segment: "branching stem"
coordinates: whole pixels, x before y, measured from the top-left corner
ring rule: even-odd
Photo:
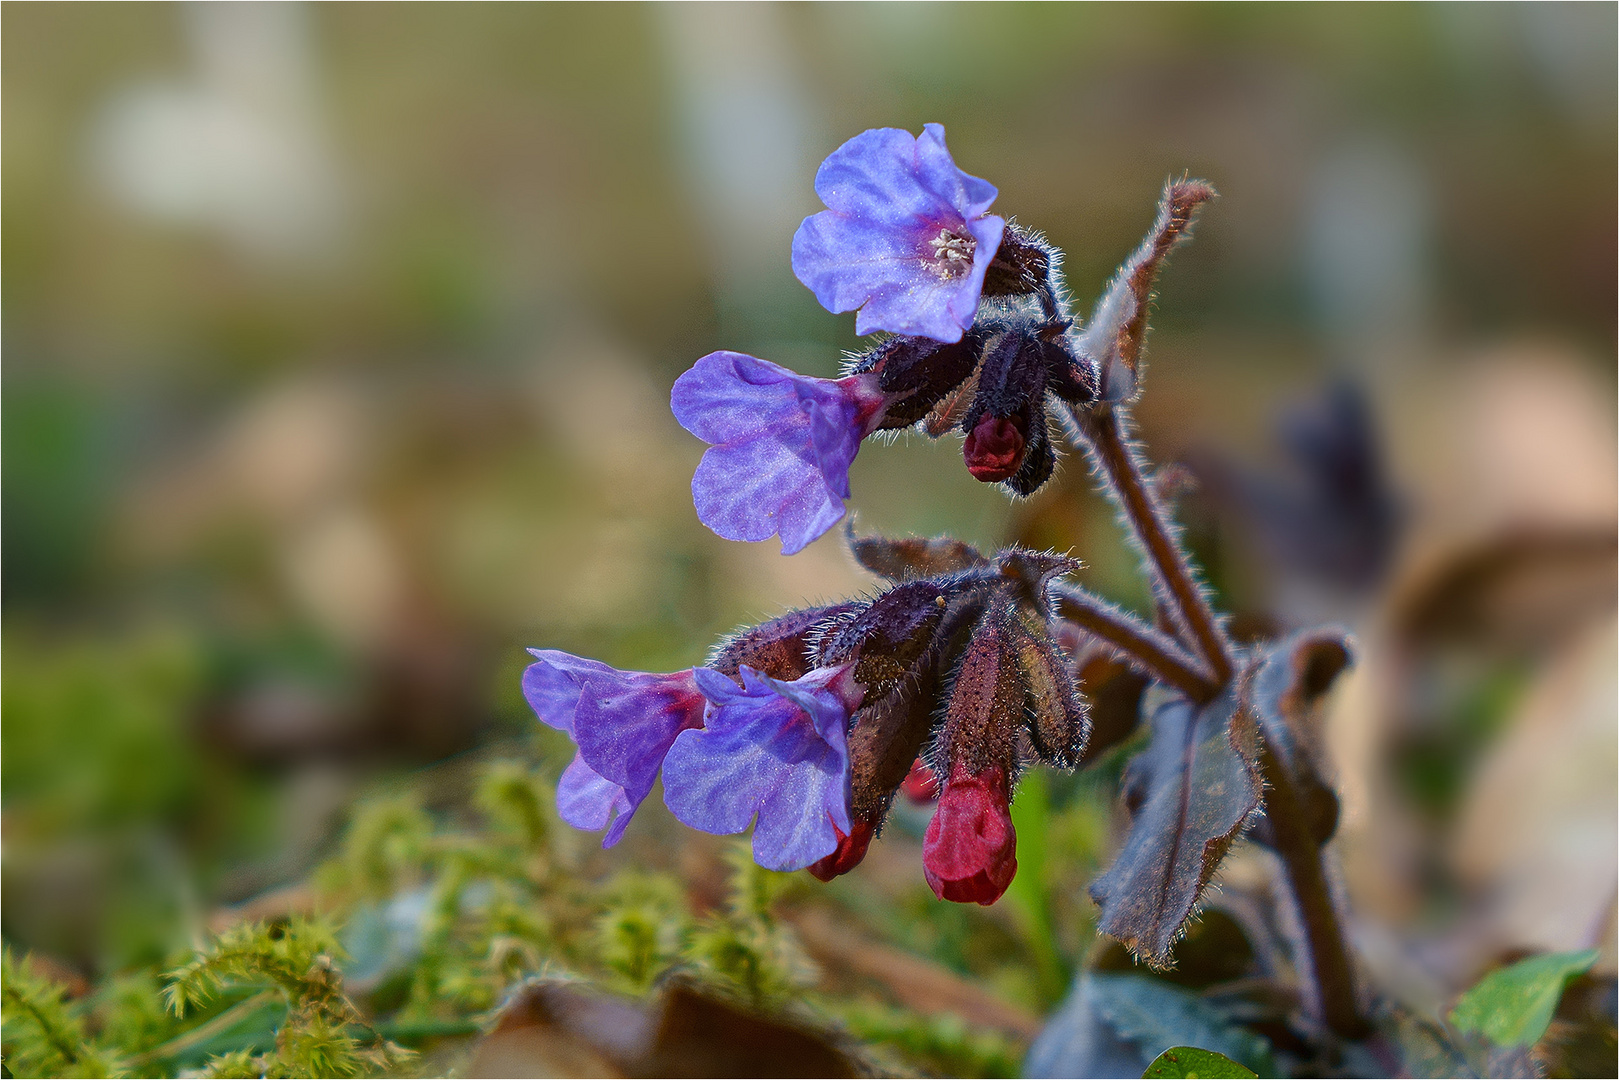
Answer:
[[[1106,488],[1118,503],[1147,556],[1175,619],[1193,648],[1206,660],[1218,684],[1224,685],[1234,673],[1230,646],[1174,535],[1168,519],[1143,475],[1140,461],[1124,434],[1120,411],[1111,405],[1099,404],[1088,409],[1070,411],[1075,435],[1096,463],[1107,482]]]
[[[1070,437],[1089,453],[1147,556],[1150,569],[1186,645],[1207,662],[1207,674],[1175,644],[1088,594],[1062,593],[1071,617],[1090,631],[1110,641],[1152,669],[1154,675],[1202,702],[1210,699],[1234,677],[1233,647],[1196,579],[1167,515],[1145,478],[1142,461],[1126,437],[1119,408],[1100,403],[1087,409],[1066,410]],[[1299,914],[1306,955],[1299,974],[1310,982],[1312,1004],[1321,1022],[1345,1039],[1363,1036],[1369,1028],[1358,1006],[1352,959],[1323,861],[1324,849],[1304,826],[1304,811],[1291,776],[1269,749],[1262,748],[1261,761],[1273,845]]]
[[[1197,659],[1190,656],[1172,638],[1084,589],[1063,583],[1054,589],[1062,604],[1063,614],[1083,629],[1115,646],[1145,674],[1180,690],[1193,700],[1201,703],[1212,699],[1219,693],[1220,685]]]

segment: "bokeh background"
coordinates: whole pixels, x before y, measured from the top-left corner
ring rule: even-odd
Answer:
[[[4,937],[87,979],[170,955],[221,909],[308,876],[367,791],[444,775],[479,755],[518,752],[560,772],[559,746],[536,735],[516,688],[526,645],[555,647],[650,671],[687,666],[735,625],[871,586],[831,535],[796,557],[717,539],[695,521],[686,485],[703,448],[668,416],[670,382],[704,352],[733,348],[826,376],[857,339],[792,278],[788,248],[822,157],[863,128],[943,122],[957,163],[1000,187],[996,209],[1050,234],[1083,310],[1145,229],[1164,178],[1190,171],[1222,191],[1162,280],[1139,427],[1155,460],[1184,462],[1199,481],[1182,505],[1189,537],[1242,633],[1334,621],[1359,635],[1363,664],[1334,699],[1331,735],[1347,802],[1341,857],[1364,957],[1385,978],[1443,997],[1511,951],[1604,944],[1612,972],[1615,863],[1615,7],[1606,4],[1284,5],[54,5],[3,7]],[[859,527],[1074,549],[1092,587],[1136,608],[1146,601],[1131,555],[1076,458],[1036,498],[1014,505],[961,469],[958,441],[914,439],[864,450],[852,476]],[[996,942],[1030,932],[1017,907],[943,911],[922,885],[914,821],[829,895],[878,897],[862,917],[888,937],[1039,1012],[1063,986],[997,967]],[[1108,783],[1052,777],[1051,933],[1064,966],[1094,948],[1083,885],[1105,864],[1117,813]],[[600,856],[602,873],[707,848],[647,808],[649,842]]]

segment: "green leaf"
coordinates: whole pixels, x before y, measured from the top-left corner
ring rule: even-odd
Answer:
[[[1257,1074],[1222,1054],[1194,1047],[1180,1046],[1163,1051],[1149,1066],[1143,1074],[1143,1080],[1150,1078],[1255,1078]]]
[[[1589,969],[1598,957],[1598,949],[1550,954],[1533,957],[1492,972],[1463,995],[1450,1015],[1451,1022],[1462,1032],[1479,1031],[1498,1046],[1533,1046],[1546,1031],[1565,987],[1570,980]]]

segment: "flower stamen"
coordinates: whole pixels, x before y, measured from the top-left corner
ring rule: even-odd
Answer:
[[[978,241],[972,237],[963,235],[947,228],[941,230],[938,236],[929,241],[933,261],[929,266],[942,278],[957,277],[971,269]]]

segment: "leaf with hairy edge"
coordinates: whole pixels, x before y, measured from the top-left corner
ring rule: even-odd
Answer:
[[[1338,797],[1323,775],[1319,742],[1313,723],[1317,704],[1354,658],[1345,634],[1332,629],[1324,629],[1296,633],[1274,644],[1251,666],[1242,686],[1243,700],[1256,717],[1264,742],[1293,781],[1310,835],[1318,845],[1326,843],[1335,832],[1339,811]],[[1270,843],[1269,822],[1263,819],[1255,825],[1255,838]]]
[[[1172,963],[1171,950],[1221,859],[1261,803],[1256,722],[1250,710],[1239,707],[1237,694],[1231,686],[1203,707],[1159,687],[1149,690],[1152,739],[1148,749],[1131,761],[1125,780],[1125,796],[1133,814],[1130,831],[1110,870],[1089,889],[1102,911],[1098,929],[1120,940],[1138,958],[1159,969]]]
[[[1088,977],[1093,1007],[1122,1038],[1135,1042],[1149,1054],[1162,1048],[1192,1044],[1217,1049],[1218,1053],[1268,1074],[1275,1068],[1268,1040],[1234,1023],[1195,993],[1154,978],[1136,974],[1092,972]]]
[[[1538,955],[1492,972],[1463,995],[1450,1015],[1451,1022],[1462,1032],[1479,1031],[1499,1047],[1532,1046],[1546,1032],[1568,982],[1591,967],[1599,956],[1598,949]]]
[[[848,530],[848,542],[852,553],[861,566],[874,574],[896,582],[929,577],[988,565],[988,561],[977,549],[966,543],[949,537],[892,539],[879,536],[856,537],[851,526]]]
[[[1222,1054],[1194,1047],[1178,1046],[1166,1050],[1156,1058],[1142,1075],[1144,1080],[1163,1078],[1255,1078],[1257,1074]]]
[[[1077,339],[1080,352],[1095,362],[1100,376],[1099,396],[1107,402],[1130,401],[1139,391],[1142,372],[1142,357],[1152,285],[1170,250],[1189,230],[1198,207],[1217,193],[1204,181],[1184,179],[1167,184],[1161,197],[1156,219],[1140,245],[1120,269],[1097,304],[1090,322]]]

